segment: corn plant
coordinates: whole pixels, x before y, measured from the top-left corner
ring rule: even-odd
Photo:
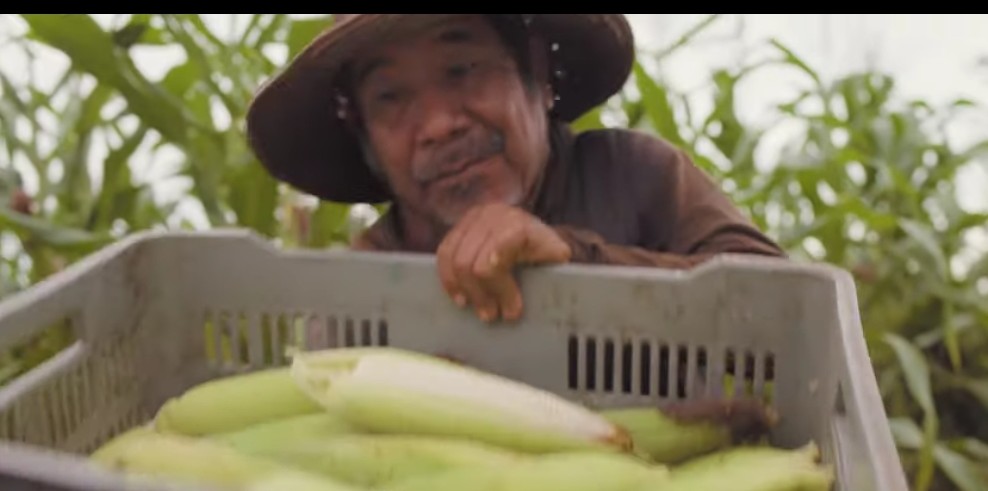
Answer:
[[[324,202],[313,210],[301,208],[295,196],[280,187],[258,164],[242,137],[244,109],[257,86],[276,68],[273,61],[262,52],[271,45],[286,46],[291,57],[320,30],[330,25],[330,18],[293,20],[283,14],[254,16],[238,38],[225,40],[212,33],[198,15],[131,15],[105,28],[87,15],[22,15],[28,29],[26,35],[9,41],[22,44],[29,58],[39,49],[57,49],[71,61],[53,90],[40,91],[30,85],[17,87],[0,73],[3,92],[0,118],[7,162],[26,161],[40,186],[31,196],[21,187],[22,177],[8,164],[1,166],[0,191],[12,206],[0,208],[0,222],[13,233],[31,259],[29,282],[34,282],[121,235],[142,229],[188,225],[169,221],[178,201],[156,203],[150,182],[136,183],[132,174],[133,158],[141,149],[177,151],[182,160],[176,175],[190,182],[189,196],[207,217],[209,227],[242,226],[295,245],[322,246],[343,239],[347,207]],[[131,51],[148,46],[180,46],[187,57],[159,80],[150,80],[135,64]],[[99,180],[96,184],[89,170],[94,159],[99,159]],[[106,155],[100,160],[93,148],[106,148]],[[21,134],[16,131],[19,125],[29,128]]]

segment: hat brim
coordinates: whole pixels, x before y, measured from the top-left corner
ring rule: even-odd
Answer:
[[[261,87],[248,108],[246,122],[248,142],[260,161],[274,177],[300,190],[325,200],[346,203],[382,203],[392,198],[388,190],[364,163],[359,142],[335,113],[336,103],[332,85],[347,59],[362,47],[410,32],[461,14],[363,14],[329,29],[316,38],[287,65],[284,70]],[[557,115],[565,121],[572,121],[618,92],[629,76],[634,62],[634,42],[630,26],[622,14],[532,14],[532,26],[550,43],[557,43],[559,49],[553,53],[554,61],[564,69],[564,76],[554,85],[559,99],[554,109]]]

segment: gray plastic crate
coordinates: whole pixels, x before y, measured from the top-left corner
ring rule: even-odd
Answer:
[[[432,257],[333,251],[282,251],[246,231],[232,230],[206,233],[146,233],[120,241],[29,290],[0,303],[0,350],[22,342],[49,326],[68,322],[77,341],[52,359],[0,390],[0,489],[101,490],[125,489],[114,474],[97,470],[84,461],[84,454],[120,431],[150,419],[163,401],[190,386],[219,375],[284,363],[284,347],[295,344],[311,349],[345,345],[387,345],[457,356],[468,363],[599,407],[722,394],[727,373],[736,373],[736,392],[770,396],[782,419],[772,437],[775,444],[794,448],[814,438],[838,471],[839,491],[905,491],[907,486],[891,436],[862,335],[853,280],[843,271],[828,267],[741,256],[722,256],[690,272],[572,265],[526,270],[521,275],[527,315],[519,325],[485,325],[447,300],[437,278]]]

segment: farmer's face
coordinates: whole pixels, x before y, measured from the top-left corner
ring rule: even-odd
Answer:
[[[370,146],[379,167],[386,175],[400,205],[406,209],[442,226],[452,226],[471,206],[496,202],[517,205],[527,198],[548,156],[547,111],[550,94],[543,81],[532,86],[523,81],[516,62],[493,28],[477,15],[457,19],[420,33],[416,37],[378,48],[356,64],[356,97]]]

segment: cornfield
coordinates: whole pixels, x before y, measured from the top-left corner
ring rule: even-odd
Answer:
[[[641,54],[625,91],[576,122],[578,129],[618,125],[654,132],[687,150],[754,220],[798,260],[829,262],[855,273],[862,319],[890,424],[914,490],[988,490],[988,251],[983,244],[988,214],[965,210],[956,196],[957,177],[973,166],[988,166],[988,138],[961,147],[947,136],[947,127],[967,120],[988,122],[986,108],[962,98],[944,107],[899,97],[892,76],[865,71],[826,81],[784,44],[772,40],[732,67],[714,69],[706,83],[712,95],[698,103],[695,93],[678,91],[665,81],[662,61],[720,19],[713,15],[666,49]],[[324,248],[344,245],[353,232],[366,225],[359,208],[315,201],[275,182],[260,167],[243,140],[243,112],[255,88],[310,39],[333,22],[331,16],[295,18],[286,14],[255,14],[230,33],[215,33],[199,15],[120,14],[107,23],[87,15],[23,15],[3,15],[0,46],[19,52],[31,68],[19,78],[0,70],[0,297],[24,289],[128,233],[157,228],[247,227],[286,247]],[[772,109],[773,120],[763,125],[743,121],[737,111],[738,86],[769,67],[799,76],[799,95]],[[65,345],[68,333],[54,334],[0,355],[0,384],[20,375]],[[167,48],[183,55],[162,77],[152,77],[139,67],[134,52]],[[41,53],[56,54],[66,62],[54,87],[40,84],[32,76]],[[762,147],[782,140],[781,151],[767,157]],[[188,210],[198,211],[205,223],[184,221]],[[155,186],[164,182],[178,191],[164,196]]]

